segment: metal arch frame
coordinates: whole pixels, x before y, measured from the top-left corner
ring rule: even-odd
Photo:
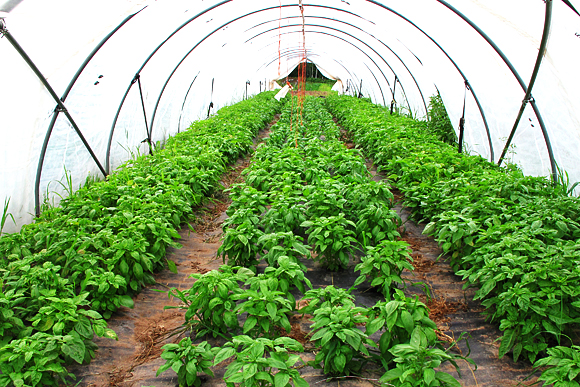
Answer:
[[[166,42],[181,29],[200,16],[233,0],[225,0],[199,13],[185,22],[171,34],[154,50],[143,64],[137,73],[139,73],[153,56],[161,47]],[[460,69],[457,65],[440,45],[430,36],[408,19],[392,9],[374,0],[365,0],[377,6],[381,7],[390,11],[408,22],[418,29],[442,50],[462,75],[466,83],[470,84]],[[131,84],[125,94],[122,100],[114,120],[109,138],[109,142],[107,147],[106,168],[107,172],[109,169],[110,153],[112,137],[119,114],[123,104],[130,90]],[[491,136],[485,115],[471,84],[470,86],[470,90],[476,101],[484,122],[490,144],[490,153],[493,154],[493,147],[491,143]],[[276,9],[281,7],[277,6],[263,9],[259,11],[264,11],[268,9]],[[349,13],[349,11],[339,9],[336,11]],[[295,5],[282,5],[285,7],[296,6]],[[308,6],[318,6],[309,4]]]
[[[352,78],[356,78],[342,63],[333,58],[332,60],[335,62],[345,70]],[[288,56],[293,55],[298,56],[298,55],[294,53],[302,50],[300,49],[291,49],[286,51],[283,56]],[[277,58],[276,58],[267,63],[268,64],[264,64],[260,67],[266,67],[272,64]],[[321,55],[315,53],[310,56],[319,56]]]
[[[194,46],[180,61],[175,67],[168,77],[161,90],[155,105],[148,134],[151,135],[153,131],[153,126],[158,107],[164,91],[172,77],[184,60],[204,41],[216,32],[234,22],[248,16],[265,11],[279,8],[278,6],[274,6],[253,11],[237,17],[227,22],[207,35]],[[330,29],[341,32],[359,41],[368,47],[380,57],[383,61],[391,70],[396,77],[397,75],[385,59],[375,50],[365,42],[357,38],[352,35],[334,28],[312,24],[306,25]],[[422,92],[415,78],[408,68],[398,55],[386,44],[379,40],[379,42],[389,49],[401,62],[405,67],[413,79],[422,98],[427,117],[428,112],[425,100]],[[365,53],[369,59],[375,64],[385,79],[390,89],[390,84],[387,77],[384,74],[381,69],[372,58]],[[377,82],[383,101],[383,105],[386,106],[386,101],[381,87],[377,80]],[[245,41],[245,43],[260,35],[278,28],[274,28],[262,32]],[[364,32],[363,30],[349,23],[338,21],[359,29]],[[335,9],[340,11],[350,13],[349,11]],[[291,27],[296,25],[281,26],[284,27]],[[323,7],[325,8],[336,9],[331,7]],[[353,44],[343,39],[346,43]],[[361,52],[364,52],[356,46]],[[339,37],[329,34],[330,36]],[[291,5],[284,5],[286,7]],[[111,136],[109,144],[111,143]],[[377,78],[372,74],[375,79]],[[107,164],[108,166],[108,157]]]
[[[5,25],[3,17],[0,20],[0,37],[5,37],[26,63],[44,86],[46,90],[57,104],[56,108],[54,109],[54,113],[62,111],[66,116],[70,124],[81,140],[83,144],[103,174],[107,176],[102,166],[73,118],[61,99],[60,99],[51,85],[36,65],[8,30]]]
[[[302,50],[300,49],[293,49],[291,53],[287,53],[283,56],[291,57],[289,56],[292,55],[292,57],[300,57],[301,55],[297,54],[302,52]],[[350,72],[343,64],[333,59],[333,60],[347,72],[352,79],[356,79],[358,82],[358,77],[357,77]],[[368,66],[367,67],[367,68],[378,84],[378,81]],[[379,89],[384,100],[384,95],[382,94],[382,90],[379,84]],[[276,60],[275,58],[274,60],[270,61],[266,66],[268,66]],[[295,31],[291,33],[299,33],[302,31]],[[320,54],[314,54],[311,56],[320,56]],[[312,32],[315,33],[323,33],[321,32]],[[328,33],[324,33],[322,34],[326,34]]]
[[[289,56],[292,55],[299,56],[295,53],[302,50],[302,49],[288,49],[284,52],[280,54],[287,57],[291,57]],[[335,59],[331,59],[335,62],[340,66],[350,75],[354,77],[348,69],[340,62]],[[261,68],[262,67],[267,67],[273,63],[277,58],[274,59],[267,63],[262,64]],[[309,56],[320,56],[320,54],[314,53]]]
[[[335,37],[344,41],[347,43],[352,45],[368,57],[377,67],[383,76],[392,94],[392,90],[388,78],[384,74],[378,65],[363,51],[358,47],[347,41],[335,35],[329,34],[325,34],[327,35]],[[367,68],[371,74],[375,79],[380,90],[383,101],[383,105],[386,106],[386,101],[381,87],[378,81],[368,66]],[[333,59],[337,63],[353,78],[358,78],[353,75],[343,64]],[[246,41],[246,42],[260,35],[262,35],[258,34],[251,38]],[[295,33],[295,31],[291,32],[286,32],[283,34]],[[265,66],[268,66],[276,59],[271,61]],[[310,31],[313,33],[320,33],[322,32]],[[311,56],[321,56],[318,54],[314,54]],[[271,30],[262,32],[265,33],[271,31]],[[293,26],[302,26],[301,25],[290,25]],[[302,49],[294,49],[297,51]],[[305,25],[312,26],[307,24]]]
[[[344,41],[347,43],[352,45],[368,57],[377,67],[385,79],[390,90],[390,84],[387,77],[384,74],[380,68],[368,54],[352,43],[346,40],[335,35],[323,32],[317,31],[310,31],[310,33],[315,33],[327,35],[331,36]],[[379,89],[382,98],[385,104],[385,97],[379,82],[372,71],[365,65],[375,80]],[[358,79],[358,77],[354,76],[343,64],[333,59],[336,63],[340,65],[353,79]],[[298,33],[302,31],[293,31],[289,32],[283,34]],[[285,27],[290,27],[301,26],[301,25],[290,25]],[[319,26],[317,25],[304,24],[307,26]],[[315,54],[313,55],[320,56],[319,54]],[[334,29],[335,30],[341,32],[340,30]],[[257,35],[250,39],[250,40],[257,36]],[[300,49],[296,49],[297,52]],[[268,65],[272,63],[272,60]]]
[[[476,94],[464,73],[454,60],[451,57],[442,47],[438,42],[412,21],[398,12],[393,9],[378,2],[374,0],[365,0],[380,7],[392,13],[406,21],[422,33],[436,45],[444,54],[450,61],[463,78],[466,85],[468,85],[472,95],[477,105],[483,120],[485,128],[487,133],[490,150],[490,158],[493,163],[494,159],[494,151],[490,131],[486,117],[482,107]],[[419,60],[413,52],[412,54]]]
[[[163,41],[156,48],[148,57],[136,73],[135,77],[138,77],[140,73],[145,66],[149,61],[164,44],[172,37],[183,28],[191,22],[199,17],[212,10],[220,6],[232,1],[233,0],[224,0],[219,3],[212,6],[201,12],[189,19],[180,26]],[[107,151],[105,168],[108,173],[110,166],[110,155],[112,143],[112,139],[118,118],[123,105],[127,97],[133,83],[130,83],[122,99],[114,119],[109,136],[109,140],[107,146]],[[243,17],[248,16],[255,13],[262,12],[268,10],[275,9],[279,9],[281,6],[274,6],[272,7],[264,8],[247,14],[243,16],[233,19],[230,23]],[[415,79],[411,72],[407,68],[417,87],[422,97],[425,108],[427,113],[426,103],[422,92]],[[155,115],[160,99],[163,90],[162,90],[159,98],[156,105],[153,115]],[[348,11],[340,9],[336,9],[337,11],[351,13]],[[282,7],[292,7],[297,5],[293,4],[291,5],[285,5]],[[360,40],[360,41],[376,52],[372,47]],[[171,74],[163,88],[165,88],[172,75]],[[311,5],[307,4],[304,6],[310,6],[315,7],[318,5]],[[152,123],[149,133],[150,135],[152,132]],[[391,50],[395,56],[399,56]],[[405,67],[407,66],[401,61]],[[208,38],[205,36],[204,40]],[[385,60],[377,53],[383,60]],[[386,61],[384,62],[388,65]],[[322,26],[320,27],[327,28]],[[149,141],[151,140],[149,137]],[[384,100],[384,94],[383,97]]]
[[[462,13],[444,0],[436,0],[454,13],[470,25],[481,37],[485,39],[490,46],[494,49],[508,67],[517,80],[526,95],[528,92],[528,88],[523,81],[523,80],[512,64],[506,56],[490,37],[473,22]],[[552,178],[555,183],[557,180],[557,169],[549,136],[541,114],[533,98],[531,98],[530,102],[541,128],[542,134],[543,134],[552,170]],[[544,37],[549,34],[544,31]],[[548,8],[548,1],[552,0],[547,0],[546,4]]]
[[[316,27],[325,28],[341,32],[360,42],[369,48],[388,66],[392,73],[396,76],[397,74],[385,59],[375,50],[365,42],[358,38],[344,31],[331,27],[308,23],[307,26],[312,27]],[[383,72],[378,64],[365,52],[361,48],[346,40],[335,35],[331,34],[314,31],[311,31],[311,33],[320,33],[328,35],[344,41],[347,43],[352,45],[367,56],[379,70],[383,76],[392,94],[392,90],[388,79]],[[278,27],[272,29],[264,31],[254,36],[246,41],[246,42],[268,32],[272,31]],[[377,84],[381,90],[382,100],[383,98],[383,103],[386,107],[386,101],[383,93],[379,83],[377,81]],[[288,27],[294,27],[301,26],[301,24],[292,24],[294,25],[281,26],[285,28]],[[422,98],[423,96],[421,90],[416,83],[416,85]],[[423,97],[423,101],[425,105],[425,101]],[[410,75],[414,78],[412,74]]]
[[[375,79],[379,88],[381,91],[381,96],[383,100],[383,105],[386,106],[386,101],[384,95],[384,93],[382,93],[382,89],[379,84],[378,81],[368,66],[367,67],[367,68],[371,73]],[[247,42],[258,36],[271,31],[272,31],[279,28],[274,28],[262,32],[259,34],[255,35],[251,38],[245,41]],[[316,18],[325,19],[342,22],[342,21],[337,20],[332,18],[317,16],[309,16],[309,18]],[[249,29],[245,31],[248,31],[256,27],[256,26],[263,25],[272,22],[276,20],[272,20],[264,22],[263,22]],[[387,77],[385,77],[385,79],[389,88],[389,90],[393,93],[390,83]],[[387,65],[395,75],[396,77],[396,74],[392,68],[388,63],[386,63]],[[295,18],[300,16],[293,16],[291,17],[287,17],[283,19],[290,19]],[[361,29],[349,23],[345,23],[355,28],[359,29]],[[337,9],[332,7],[327,7],[325,6],[324,8]],[[344,10],[340,10],[347,13],[351,13],[349,12]],[[346,68],[341,64],[341,65],[346,71]],[[352,77],[352,74],[347,70],[347,71]],[[357,15],[356,15],[354,16],[361,17]],[[297,25],[293,25],[291,26],[295,26]],[[378,53],[376,54],[380,56]],[[385,60],[381,57],[381,59]],[[367,19],[362,19],[365,20]]]
[[[164,91],[175,72],[185,60],[198,46],[215,33],[228,25],[236,21],[252,14],[262,12],[267,9],[260,10],[254,11],[233,19],[223,24],[208,34],[193,46],[187,53],[178,63],[168,77],[163,86],[160,92],[156,102],[151,122],[149,134],[153,134],[153,125],[156,113]],[[359,41],[367,46],[374,52],[388,65],[386,61],[371,47],[363,41],[343,31],[330,27],[310,24],[306,23],[305,26],[326,28],[341,32]],[[352,45],[358,49],[370,59],[377,67],[387,82],[388,81],[382,70],[368,54],[352,43],[335,35],[327,34],[328,35],[344,41]],[[377,83],[383,99],[384,101],[384,95],[381,87],[379,83]],[[300,25],[288,25],[283,27],[285,28],[290,27],[295,27]],[[259,34],[245,41],[246,43],[257,36],[262,35]],[[268,9],[279,8],[277,7],[266,8]],[[311,31],[314,33],[323,33],[321,32]]]
[[[142,9],[137,12],[126,17],[121,23],[102,39],[100,43],[94,48],[81,65],[69,83],[65,91],[60,99],[61,103],[57,104],[53,115],[45,136],[41,150],[37,167],[37,171],[35,181],[35,213],[37,217],[40,215],[40,184],[43,166],[49,142],[57,119],[60,112],[63,111],[60,107],[65,101],[76,82],[88,64],[107,41],[122,27],[131,19],[140,12],[142,11]],[[97,165],[106,178],[107,174],[101,165],[84,138],[81,134],[78,135],[88,148],[89,152],[97,164]],[[75,126],[74,122],[70,122]],[[67,113],[67,119],[69,116]]]
[[[265,8],[258,10],[253,11],[237,17],[223,24],[219,27],[215,29],[200,40],[187,52],[174,68],[169,75],[164,84],[159,94],[153,111],[150,128],[149,134],[151,135],[153,131],[153,126],[158,107],[163,94],[169,82],[174,74],[180,66],[187,58],[198,46],[215,33],[233,23],[248,16],[269,10],[276,9],[280,6],[273,6],[271,7]]]
[[[498,161],[498,166],[500,166],[510,145],[526,106],[528,102],[533,101],[533,98],[531,94],[542,60],[544,54],[547,46],[551,23],[552,13],[552,0],[546,0],[546,8],[543,34],[535,65],[526,93],[519,112],[509,136],[507,140],[499,160]],[[552,177],[554,184],[558,181],[555,162],[552,157],[550,157],[552,171]],[[547,137],[546,139],[549,150],[552,148]],[[550,156],[554,155],[549,153]]]
[[[428,111],[426,102],[423,94],[421,88],[420,88],[416,79],[408,67],[405,63],[395,51],[388,45],[381,40],[365,31],[363,29],[344,21],[326,17],[316,16],[310,16],[308,17],[326,19],[342,23],[359,30],[365,33],[373,38],[389,50],[392,54],[396,56],[412,78],[421,96],[425,110],[426,116],[428,120]],[[400,79],[397,74],[385,59],[375,50],[365,42],[345,32],[344,33],[360,41],[368,47],[380,57],[383,61],[390,69],[396,77]],[[337,9],[332,7],[324,7],[331,9],[348,13],[353,15],[358,16],[348,11],[344,10]],[[263,32],[261,33],[265,33],[277,29],[277,27]],[[259,24],[264,24],[266,23],[276,21],[271,19],[270,21]],[[283,18],[288,19],[295,18],[294,16]],[[389,86],[390,89],[390,84],[387,79]],[[328,26],[323,28],[329,28]],[[400,83],[402,87],[402,83],[400,82]],[[257,36],[261,34],[255,35]],[[371,21],[368,22],[372,23]],[[405,96],[406,99],[406,93]],[[384,101],[384,95],[383,98]]]
[[[225,0],[201,12],[184,23],[164,40],[150,55],[137,73],[138,74],[153,56],[161,47],[167,41],[180,30],[192,21],[202,15],[218,7],[233,0]],[[106,171],[109,169],[110,152],[112,137],[118,117],[119,113],[131,87],[130,85],[122,100],[114,120],[109,138],[109,143],[107,149]],[[409,20],[388,7],[374,0],[365,0],[390,11],[410,22]],[[480,108],[480,105],[471,86],[470,89]],[[439,48],[442,47],[426,34]],[[264,11],[268,9],[280,8],[278,7],[272,7],[270,8],[263,9],[259,11]],[[481,109],[482,116],[486,123],[485,117]],[[488,132],[488,139],[490,136],[489,129],[486,125]],[[284,7],[294,6],[296,5],[284,5]],[[337,10],[343,12],[349,12],[344,10]],[[444,3],[442,0],[438,0],[439,2]],[[534,101],[531,105],[535,106]],[[312,7],[316,5],[308,5]],[[415,24],[411,22],[415,27]],[[449,55],[445,54],[450,58]]]
[[[563,1],[567,6],[571,8],[571,10],[579,16],[580,16],[580,12],[571,4],[569,0],[563,0]]]
[[[140,67],[131,81],[120,103],[112,124],[108,140],[105,164],[105,170],[110,173],[110,155],[113,135],[120,112],[136,78],[139,77],[141,71],[164,44],[182,29],[194,20],[212,10],[234,0],[224,0],[200,12],[183,23],[177,28],[153,50]]]

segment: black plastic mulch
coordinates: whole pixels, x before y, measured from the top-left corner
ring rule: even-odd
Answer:
[[[176,300],[169,300],[166,294],[156,291],[174,287],[184,290],[191,286],[190,274],[219,268],[223,261],[215,256],[220,244],[221,224],[226,217],[224,209],[215,220],[213,225],[202,232],[192,233],[185,227],[181,232],[183,249],[170,249],[167,256],[178,264],[179,275],[166,271],[156,274],[156,280],[163,285],[148,288],[135,297],[135,309],[121,309],[109,321],[109,326],[117,332],[120,340],[96,339],[100,348],[96,358],[89,365],[71,367],[81,386],[177,386],[177,376],[170,370],[156,377],[156,371],[165,362],[159,357],[162,345],[178,340],[180,336],[169,336],[180,328],[184,312],[176,310],[163,310],[164,305],[177,305]],[[479,302],[473,301],[474,290],[462,290],[463,282],[454,274],[444,258],[436,259],[442,253],[434,239],[421,234],[424,226],[409,219],[409,212],[398,204],[396,208],[404,222],[405,230],[402,238],[411,244],[416,271],[404,273],[404,277],[411,282],[422,282],[428,285],[433,300],[427,305],[431,308],[432,316],[442,333],[441,340],[456,338],[463,332],[469,333],[470,356],[478,366],[476,371],[465,362],[459,361],[462,377],[459,381],[464,386],[513,386],[533,383],[539,374],[529,379],[532,369],[530,364],[522,361],[515,363],[509,356],[497,359],[500,333],[496,326],[486,323],[482,313],[483,309]],[[360,377],[329,379],[320,370],[307,366],[300,368],[300,372],[310,385],[350,386],[379,385],[378,379],[383,374],[375,365],[369,363]],[[347,289],[351,287],[358,276],[354,271],[355,258],[346,270],[331,273],[312,260],[303,261],[308,268],[306,275],[315,288],[331,285]],[[307,316],[295,315],[291,320],[293,329],[290,336],[303,342],[306,350],[301,356],[305,362],[315,357],[315,348],[307,340],[310,322]],[[381,294],[369,288],[364,283],[353,291],[358,306],[368,307],[384,299]],[[228,362],[214,368],[215,378],[203,377],[205,386],[225,386],[222,378]],[[420,285],[406,289],[407,295],[417,294],[423,301],[427,301]],[[463,341],[458,345],[463,355],[468,353],[467,347]],[[450,364],[441,369],[458,377]],[[220,345],[224,342],[210,337],[209,342],[213,345]],[[380,332],[371,337],[378,341]],[[381,177],[374,172],[377,181]]]

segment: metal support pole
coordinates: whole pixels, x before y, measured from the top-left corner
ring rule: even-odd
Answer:
[[[212,109],[214,105],[213,102],[213,94],[214,84],[215,78],[212,78],[212,83],[211,92],[210,103],[208,107],[207,118],[211,117],[210,116],[211,109]]]
[[[362,96],[362,82],[363,82],[362,78],[360,84],[359,89],[358,98],[361,98]]]
[[[450,61],[463,78],[465,82],[469,82],[461,69],[457,64],[438,42],[412,21],[401,14],[379,2],[372,0],[367,0],[367,1],[384,9],[396,15],[410,24],[424,35],[436,45]],[[477,105],[483,121],[487,134],[490,152],[490,161],[494,163],[494,151],[489,126],[485,114],[473,87],[470,86],[471,93]],[[521,80],[507,59],[491,41],[486,36],[482,35],[494,48],[510,68],[518,80]],[[459,14],[459,16],[463,18],[469,23],[469,21],[463,15]],[[477,25],[472,27],[482,34],[483,32],[477,29]],[[526,88],[521,81],[522,88]],[[539,117],[539,112],[536,113]],[[426,108],[426,112],[428,112],[427,107]],[[437,0],[441,2],[443,0]],[[427,119],[429,117],[427,113]]]
[[[436,0],[449,9],[466,22],[483,38],[488,42],[509,68],[526,94],[527,94],[527,88],[521,77],[512,64],[505,55],[493,41],[474,23],[459,11],[444,0]],[[552,176],[554,181],[557,181],[557,172],[550,140],[543,120],[538,108],[537,107],[533,99],[530,101],[541,128],[546,144],[552,169]],[[550,7],[550,17],[551,15],[551,0],[546,2],[547,12]],[[544,34],[543,39],[548,37]]]
[[[153,154],[152,143],[150,131],[149,126],[147,120],[146,110],[145,107],[144,100],[141,83],[140,80],[140,74],[137,74],[134,79],[133,82],[139,83],[138,84],[143,113],[144,117],[145,126],[147,137],[143,142],[147,142],[150,152],[150,154]]]
[[[463,145],[464,131],[465,118],[463,117],[460,118],[459,127],[459,133],[460,131],[459,139],[459,143],[458,152],[461,153],[462,153],[463,149]]]
[[[396,86],[398,79],[397,75],[395,75],[395,78],[393,86],[393,94],[390,109],[390,113],[392,116],[394,108],[396,104],[395,97]]]
[[[458,152],[462,154],[463,148],[464,131],[465,125],[465,118],[466,102],[466,98],[467,90],[469,89],[469,85],[467,81],[465,81],[464,103],[463,107],[462,116],[460,119],[459,124],[459,137]]]
[[[35,183],[35,210],[36,216],[40,216],[40,185],[42,172],[46,153],[51,136],[58,117],[58,110],[53,115],[46,134],[40,153],[36,176]],[[111,37],[131,19],[141,11],[138,11],[124,19],[121,23],[106,36],[101,41],[88,56],[79,68],[67,87],[60,99],[64,103],[70,92],[78,79],[91,60]],[[108,171],[107,166],[105,164],[105,170]]]
[[[504,158],[510,146],[526,106],[528,102],[535,104],[532,94],[532,90],[539,71],[543,56],[544,56],[546,51],[550,30],[552,10],[552,0],[546,0],[546,6],[545,21],[542,39],[537,58],[530,82],[528,86],[517,117],[503,150],[498,162],[499,167],[502,163]],[[555,184],[558,180],[557,175],[557,169],[555,163],[549,138],[548,136],[544,136],[548,150],[552,171],[552,179]]]
[[[21,56],[40,80],[57,104],[55,111],[64,113],[96,164],[99,169],[106,178],[107,174],[82,133],[74,120],[59,97],[35,64],[6,28],[4,20],[0,18],[0,35],[6,37],[9,42]]]

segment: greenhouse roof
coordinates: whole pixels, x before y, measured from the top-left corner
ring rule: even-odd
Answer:
[[[338,92],[368,97],[377,104],[390,106],[393,100],[405,114],[426,119],[430,96],[440,93],[457,132],[463,116],[466,151],[497,163],[502,158],[520,166],[526,174],[555,177],[559,170],[567,172],[571,181],[580,181],[580,4],[580,0],[486,0],[419,0],[397,1],[352,0],[249,1],[119,0],[84,1],[11,0],[0,2],[0,61],[0,117],[3,139],[0,143],[0,200],[8,199],[17,224],[7,224],[4,231],[13,231],[32,221],[47,196],[67,192],[67,174],[75,188],[89,176],[101,179],[134,155],[148,153],[149,146],[187,128],[192,121],[207,117],[221,107],[277,85],[272,81],[286,77],[304,59],[315,64],[329,78],[340,80],[334,87]]]

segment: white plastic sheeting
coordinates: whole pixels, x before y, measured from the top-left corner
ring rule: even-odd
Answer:
[[[65,104],[102,165],[110,172],[133,155],[148,153],[148,130],[153,145],[186,128],[193,120],[202,119],[224,106],[266,89],[272,80],[290,72],[304,56],[343,83],[337,87],[347,94],[369,96],[374,102],[389,106],[393,98],[403,111],[424,119],[430,96],[440,91],[455,127],[460,119],[465,99],[466,125],[465,139],[467,150],[491,159],[490,142],[479,110],[471,91],[466,93],[464,79],[447,56],[461,69],[479,100],[488,123],[494,157],[497,162],[526,93],[498,54],[470,25],[438,0],[376,1],[372,0],[312,0],[304,2],[305,42],[302,38],[302,19],[297,1],[189,0],[26,0],[3,15],[8,29],[61,97],[82,63],[106,36],[124,22],[92,57],[65,99]],[[0,40],[0,161],[0,201],[11,198],[9,210],[15,217],[18,225],[7,223],[4,231],[13,231],[23,224],[33,221],[37,172],[45,138],[49,138],[38,185],[42,201],[47,193],[50,202],[62,194],[65,170],[71,174],[76,189],[89,176],[104,177],[64,115],[59,114],[50,137],[46,136],[56,105],[49,93],[5,37]],[[572,181],[580,181],[580,76],[576,68],[580,62],[580,17],[561,0],[553,0],[553,21],[548,48],[532,94],[544,121],[558,166],[568,172]],[[546,5],[542,0],[513,0],[453,0],[449,2],[486,33],[505,54],[527,85],[534,67],[542,35]],[[547,176],[551,172],[547,149],[536,115],[528,104],[515,136],[508,159],[520,165],[527,174]],[[8,3],[0,1],[0,12]],[[569,1],[578,9],[578,0]]]

